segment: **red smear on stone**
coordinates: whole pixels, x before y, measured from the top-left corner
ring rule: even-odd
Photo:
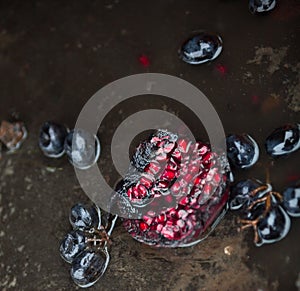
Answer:
[[[143,54],[139,57],[139,62],[142,66],[146,68],[147,67],[149,67],[150,63],[150,61],[148,57],[149,56],[147,56]]]
[[[216,69],[221,75],[225,75],[226,74],[228,70],[226,66],[219,64],[216,65]]]
[[[294,174],[296,175],[291,175],[287,177],[287,182],[290,183],[295,182],[299,180],[300,180],[300,175],[298,174]]]
[[[257,105],[259,102],[259,96],[255,95],[253,95],[252,94],[251,99],[253,105]]]

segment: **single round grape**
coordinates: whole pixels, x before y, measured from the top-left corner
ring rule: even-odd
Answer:
[[[257,161],[259,157],[259,148],[256,142],[250,135],[246,134],[237,135],[232,133],[231,135],[227,136],[226,140],[227,146],[227,155],[230,162],[234,167],[243,169],[248,168],[254,165]]]
[[[273,9],[275,9],[274,8],[276,4],[276,0],[250,0],[249,3],[249,8],[250,12],[254,14],[256,13],[267,12]]]
[[[280,205],[275,204],[270,211],[266,214],[266,216],[259,221],[257,227],[258,234],[262,241],[256,243],[257,247],[265,243],[273,243],[279,241],[285,237],[289,231],[291,222],[289,217]]]
[[[64,146],[65,139],[68,133],[68,129],[64,126],[51,121],[48,121],[43,124],[40,130],[39,139],[39,146],[45,156],[53,158],[58,158],[60,157],[65,153]]]
[[[94,165],[97,161],[100,155],[101,148],[100,146],[100,142],[96,135],[90,133],[81,129],[76,129],[71,131],[66,137],[64,147],[69,160],[72,165],[77,168],[82,170],[87,169]]]
[[[179,51],[179,57],[186,63],[195,65],[211,61],[218,57],[222,51],[223,45],[221,37],[217,35],[205,32],[201,32],[196,35],[191,37],[184,42]]]
[[[265,144],[266,149],[267,153],[273,157],[277,157],[289,154],[293,152],[294,152],[300,148],[300,124],[288,124],[274,130],[267,138]]]
[[[78,254],[86,248],[85,235],[82,231],[78,230],[74,231],[72,231],[66,235],[64,239],[62,241],[60,247],[60,253],[63,259],[69,263],[71,263]]]
[[[100,209],[93,206],[89,207],[79,203],[73,206],[70,213],[69,220],[73,228],[76,229],[99,228],[101,224],[101,214]]]
[[[103,250],[99,249],[95,251],[87,249],[83,251],[73,260],[71,270],[71,276],[74,282],[79,286],[84,288],[89,287],[96,283],[104,273],[107,267],[109,260],[109,256],[105,249]]]

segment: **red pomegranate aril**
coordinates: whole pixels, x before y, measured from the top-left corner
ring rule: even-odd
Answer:
[[[174,208],[170,208],[169,210],[168,208],[167,216],[172,217],[176,217],[177,215],[177,210]]]
[[[180,184],[177,180],[172,186],[171,189],[172,192],[176,194],[177,193],[178,193],[181,188]]]
[[[148,192],[145,186],[143,185],[138,185],[138,188],[139,198],[143,198],[146,197]]]
[[[198,165],[191,165],[189,168],[189,173],[194,174],[198,173],[200,169],[200,164]]]
[[[147,230],[148,229],[148,225],[144,222],[140,222],[139,225],[140,229],[143,231]]]
[[[202,159],[202,163],[207,164],[209,163],[212,158],[212,154],[209,152],[207,153],[206,153]]]
[[[219,184],[221,181],[221,175],[217,173],[216,173],[213,178],[213,180],[215,184]]]
[[[153,224],[149,227],[150,231],[156,231],[157,229],[157,224]]]
[[[127,196],[130,198],[132,198],[133,191],[132,187],[128,189],[127,192]]]
[[[194,206],[192,207],[197,206],[196,203],[197,205],[197,198],[195,197],[192,197],[189,199],[190,205]]]
[[[212,188],[211,184],[205,184],[203,188],[203,193],[208,195],[210,192],[211,194]]]
[[[178,219],[180,220],[176,220],[178,221],[176,222],[179,227],[182,228],[185,226],[185,223],[183,219]]]
[[[188,183],[193,179],[193,175],[189,174],[187,174],[182,178]]]
[[[159,163],[154,161],[151,162],[146,166],[145,171],[146,172],[152,173],[154,175],[158,174],[161,168],[160,167]]]
[[[144,221],[147,225],[151,225],[151,224],[153,220],[154,219],[150,217],[145,215],[144,217],[143,215],[143,219]]]
[[[187,205],[189,202],[189,198],[188,197],[184,197],[180,200],[179,204],[183,205]]]
[[[166,219],[166,215],[164,214],[162,214],[160,215],[155,218],[155,222],[159,223],[163,223]]]
[[[155,143],[154,144],[161,141],[161,138],[156,136],[155,136],[151,138],[151,143]]]
[[[135,198],[139,198],[139,191],[137,186],[133,186],[135,187],[132,187],[132,197]]]
[[[165,170],[162,175],[161,178],[162,179],[166,179],[170,181],[175,177],[175,175],[174,171],[169,170]]]
[[[146,188],[150,188],[153,184],[153,182],[150,178],[143,176],[142,176],[140,180],[140,183],[146,187]]]
[[[196,186],[200,185],[200,183],[202,179],[201,180],[200,176],[196,176],[196,178],[194,180],[194,185]]]
[[[199,177],[201,181],[205,181],[205,180],[207,176],[208,171],[205,170],[203,171],[199,174]]]
[[[180,139],[180,141],[179,139],[177,143],[179,148],[179,149],[185,153],[187,152],[187,150],[188,142],[184,139]]]
[[[170,162],[166,165],[166,169],[169,170],[174,171],[175,172],[178,168],[177,164],[174,162]]]
[[[172,155],[175,159],[180,160],[181,160],[181,156],[182,157],[180,150],[179,152],[179,149],[175,149],[172,153]]]
[[[162,148],[163,148],[166,142],[165,138],[164,140],[158,141],[156,145],[157,147]]]
[[[156,228],[157,231],[160,232],[161,232],[163,228],[163,224],[158,224]]]
[[[174,239],[174,235],[173,228],[171,227],[166,226],[162,228],[161,233],[163,236],[170,240],[173,240]]]
[[[178,217],[182,219],[186,219],[187,215],[188,217],[188,212],[182,209],[178,211]]]
[[[164,180],[166,181],[159,181],[157,185],[159,188],[168,188],[168,187],[170,183],[171,182]]]
[[[209,151],[209,149],[206,145],[202,145],[201,147],[200,145],[199,152],[199,153],[201,156],[205,154]]]

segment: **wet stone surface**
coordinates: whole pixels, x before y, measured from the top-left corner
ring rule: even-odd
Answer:
[[[235,171],[236,181],[254,177],[265,182],[265,172],[268,167],[274,190],[281,192],[299,179],[299,151],[275,160],[266,154],[263,145],[268,134],[284,124],[299,122],[299,45],[297,29],[300,15],[300,5],[294,0],[281,1],[266,15],[252,15],[243,1],[173,1],[150,2],[111,0],[102,2],[75,2],[69,3],[49,1],[10,1],[0,3],[0,120],[7,120],[15,113],[26,125],[28,136],[18,151],[10,154],[3,152],[0,161],[0,290],[78,290],[70,276],[70,265],[62,260],[59,253],[60,242],[71,229],[68,219],[70,209],[76,202],[86,203],[90,201],[78,184],[72,167],[65,156],[59,159],[50,159],[44,156],[38,146],[39,128],[48,119],[73,126],[83,105],[101,87],[116,79],[136,73],[157,72],[178,76],[192,83],[205,93],[218,112],[226,133],[248,133],[256,140],[261,150],[260,157],[255,166],[243,171]],[[180,249],[154,248],[140,243],[131,238],[119,222],[113,233],[110,251],[111,260],[106,272],[97,284],[89,290],[243,290],[299,290],[300,278],[299,217],[291,218],[291,229],[286,238],[276,244],[264,245],[258,248],[253,245],[253,233],[249,231],[238,232],[235,213],[228,213],[215,230],[205,241],[193,247]],[[205,132],[191,112],[161,97],[148,97],[141,100],[136,98],[116,107],[105,119],[98,132],[101,143],[101,155],[98,163],[107,181],[113,186],[119,177],[111,165],[109,144],[114,131],[122,120],[136,111],[154,107],[174,113],[187,122],[197,139],[206,140]],[[224,42],[222,53],[212,62],[194,66],[187,65],[178,58],[177,48],[193,32],[202,29],[218,32]],[[150,61],[144,67],[139,61],[140,55],[147,55]]]

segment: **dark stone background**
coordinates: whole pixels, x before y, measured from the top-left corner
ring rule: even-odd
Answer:
[[[58,249],[60,241],[70,228],[68,221],[69,208],[76,202],[89,201],[78,184],[73,169],[66,159],[52,160],[42,156],[37,144],[39,126],[46,120],[54,120],[73,126],[82,106],[101,87],[116,79],[136,73],[155,72],[178,76],[192,83],[205,93],[215,107],[223,123],[226,132],[248,132],[256,138],[262,151],[260,160],[251,170],[236,173],[236,178],[253,177],[264,180],[266,168],[270,168],[271,180],[278,191],[299,178],[299,152],[275,161],[267,157],[263,148],[264,139],[273,129],[285,123],[299,121],[299,2],[293,0],[281,1],[274,11],[266,15],[253,16],[249,13],[246,1],[228,0],[198,1],[137,1],[110,0],[100,1],[0,1],[0,120],[15,116],[23,120],[28,128],[29,136],[19,151],[14,154],[3,153],[0,166],[0,290],[76,290],[69,276],[70,266],[60,258]],[[292,227],[287,237],[279,243],[255,248],[252,243],[253,232],[237,233],[236,217],[229,213],[208,239],[194,247],[183,249],[155,249],[134,241],[119,224],[112,235],[111,261],[106,273],[91,290],[296,290],[296,281],[300,279],[299,219],[292,219]],[[121,105],[108,116],[100,127],[99,134],[103,148],[99,165],[112,185],[117,179],[109,158],[109,142],[115,127],[129,114],[147,107],[166,109],[183,117],[200,138],[203,134],[195,120],[181,108],[162,98],[148,98],[140,102],[136,99]],[[193,31],[203,29],[219,32],[224,41],[224,51],[214,62],[197,66],[186,65],[177,58],[177,50],[184,39]],[[150,66],[145,68],[137,60],[142,53],[150,58]],[[232,251],[230,257],[224,253],[225,246],[230,246]],[[220,72],[220,66],[226,67],[226,73]]]

